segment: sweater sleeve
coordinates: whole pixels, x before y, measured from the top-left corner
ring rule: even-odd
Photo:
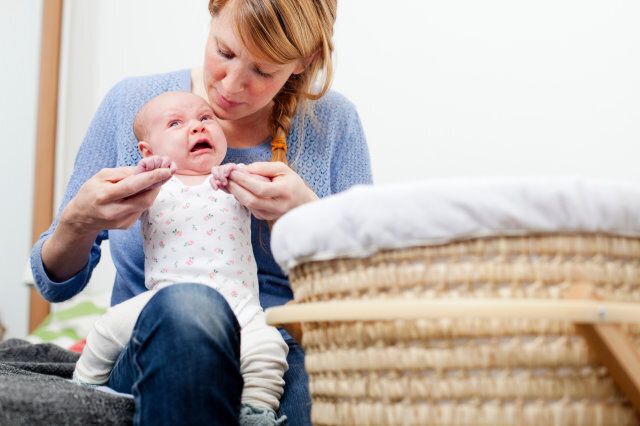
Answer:
[[[106,230],[99,233],[91,248],[85,267],[74,276],[63,282],[57,282],[52,280],[47,273],[42,261],[42,247],[47,238],[53,233],[57,226],[62,212],[71,199],[76,195],[80,187],[90,178],[103,168],[115,167],[117,156],[116,130],[122,120],[119,111],[119,103],[124,89],[123,84],[119,83],[110,90],[101,103],[90,125],[77,154],[72,175],[66,189],[64,197],[50,228],[41,235],[32,250],[31,259],[31,268],[37,288],[44,298],[51,302],[59,302],[69,299],[81,291],[89,281],[93,269],[100,259],[101,252],[100,245],[101,241],[109,237]]]
[[[331,163],[331,193],[334,194],[345,190],[356,184],[372,184],[372,176],[370,158],[365,135],[355,106],[343,97],[339,110],[341,115],[339,127],[336,137],[334,150]]]

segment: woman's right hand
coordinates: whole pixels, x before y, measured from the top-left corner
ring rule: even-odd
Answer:
[[[59,282],[65,281],[75,275],[86,265],[92,245],[96,237],[102,230],[115,229],[125,229],[131,227],[142,213],[153,203],[160,189],[161,184],[169,180],[174,171],[170,168],[159,168],[141,172],[133,167],[104,168],[82,185],[76,195],[67,205],[63,211],[56,229],[44,242],[41,254],[43,266],[51,280]]]
[[[164,167],[142,172],[133,167],[122,167],[118,168],[104,168],[83,184],[76,195],[62,212],[61,222],[71,223],[81,233],[97,233],[106,229],[125,229],[131,227],[143,211],[150,207],[159,192],[160,186],[172,176],[174,169]]]

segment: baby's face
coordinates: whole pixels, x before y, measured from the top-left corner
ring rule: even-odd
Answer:
[[[142,117],[146,132],[145,141],[140,141],[139,146],[143,156],[155,155],[166,156],[176,163],[177,168],[176,174],[193,175],[209,174],[212,167],[220,164],[226,154],[227,144],[224,134],[209,104],[199,96],[186,92],[172,92],[163,94],[155,98],[146,105]]]

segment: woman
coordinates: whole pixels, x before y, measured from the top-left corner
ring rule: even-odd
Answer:
[[[230,144],[225,162],[245,163],[249,172],[267,177],[268,182],[243,173],[232,174],[228,190],[252,212],[252,241],[258,266],[261,304],[265,308],[292,300],[292,293],[286,277],[275,263],[269,248],[269,221],[274,221],[292,208],[358,184],[371,182],[369,158],[364,136],[355,108],[340,95],[328,91],[332,74],[332,37],[336,11],[336,0],[211,0],[208,7],[212,18],[203,68],[123,80],[106,95],[94,118],[77,156],[75,168],[56,219],[33,248],[32,267],[39,291],[50,301],[66,300],[82,290],[100,257],[100,242],[108,237],[117,272],[111,301],[114,305],[144,291],[143,258],[138,217],[156,199],[158,184],[170,178],[167,169],[133,175],[133,166],[140,160],[133,132],[134,113],[148,100],[163,92],[177,90],[190,91],[209,99]],[[239,327],[225,299],[209,287],[185,284],[158,291],[141,313],[128,346],[123,350],[109,379],[109,386],[116,390],[133,394],[136,404],[134,423],[173,424],[237,424],[242,384],[239,365]],[[302,351],[293,338],[283,331],[289,350],[285,389],[281,402],[281,413],[287,416],[290,424],[308,424],[310,403]]]

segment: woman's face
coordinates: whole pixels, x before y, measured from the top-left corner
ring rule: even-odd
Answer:
[[[217,116],[223,120],[236,120],[249,117],[257,113],[264,112],[265,108],[271,109],[272,105],[271,101],[292,74],[303,72],[302,60],[282,65],[262,60],[253,56],[237,37],[233,29],[235,24],[229,15],[227,7],[212,19],[210,32],[206,47],[203,73],[205,86],[210,102]]]

